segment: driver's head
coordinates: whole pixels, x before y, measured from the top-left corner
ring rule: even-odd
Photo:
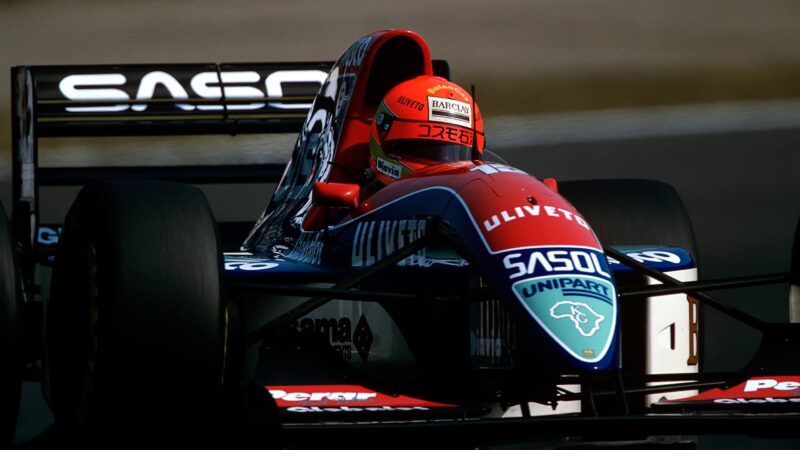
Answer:
[[[439,163],[464,160],[480,159],[484,146],[483,123],[479,110],[468,93],[457,85],[443,78],[431,76],[420,76],[399,84],[387,93],[376,112],[370,134],[370,166],[376,178],[384,184],[388,184],[410,173]],[[477,137],[477,144],[474,148],[478,153],[473,157],[473,141]]]

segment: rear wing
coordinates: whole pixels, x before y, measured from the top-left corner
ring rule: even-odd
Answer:
[[[285,63],[156,64],[49,66],[18,66],[12,68],[12,144],[13,148],[12,195],[16,234],[24,247],[30,250],[36,243],[39,212],[39,186],[82,185],[95,180],[109,178],[152,178],[198,184],[278,182],[285,164],[151,166],[101,167],[39,167],[39,138],[60,137],[140,136],[278,133],[299,133],[312,104],[334,63],[330,62]],[[449,79],[449,66],[445,60],[433,60],[434,73]]]
[[[12,190],[15,221],[22,244],[29,248],[34,245],[39,215],[39,186],[80,185],[102,178],[155,178],[191,183],[277,182],[283,170],[283,164],[266,164],[213,167],[198,165],[159,167],[39,167],[39,138],[47,137],[138,136],[227,134],[298,132],[316,95],[332,66],[333,62],[303,63],[200,64],[56,66],[21,66],[12,68],[12,127],[13,163]]]

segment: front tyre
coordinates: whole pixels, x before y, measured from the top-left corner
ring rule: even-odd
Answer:
[[[587,180],[571,181],[559,183],[559,192],[578,209],[589,222],[603,244],[614,246],[639,245],[648,245],[652,244],[679,247],[690,252],[697,259],[697,247],[692,225],[687,209],[674,187],[661,181],[641,179],[608,179],[606,180]]]
[[[222,261],[215,221],[203,193],[194,187],[158,181],[111,181],[89,185],[82,189],[67,215],[54,269],[50,301],[47,311],[46,339],[50,397],[57,424],[78,433],[132,429],[160,432],[202,420],[217,399],[221,388],[224,368],[226,337],[226,320],[222,292]]]
[[[1,203],[0,206],[0,357],[2,361],[0,371],[0,448],[9,447],[14,437],[18,414],[22,379],[21,373],[23,364],[22,355],[22,341],[20,331],[20,316],[22,309],[22,295],[14,248],[15,242],[13,238],[7,217]]]

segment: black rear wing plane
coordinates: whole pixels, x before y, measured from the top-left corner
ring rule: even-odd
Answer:
[[[309,62],[305,63],[271,63],[52,66],[20,66],[12,68],[12,126],[13,164],[12,189],[15,224],[22,245],[34,246],[39,214],[38,194],[40,186],[83,185],[98,178],[155,178],[191,183],[276,182],[284,169],[282,164],[267,164],[230,166],[110,167],[38,167],[39,138],[62,137],[192,135],[298,132],[316,95],[332,66],[333,62]]]

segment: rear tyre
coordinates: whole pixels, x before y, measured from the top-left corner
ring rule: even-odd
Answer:
[[[0,379],[0,448],[10,447],[16,428],[19,406],[22,379],[21,375],[23,362],[22,355],[22,342],[20,330],[20,316],[22,309],[22,296],[15,251],[15,241],[12,235],[7,216],[0,203],[0,356],[1,360]]]
[[[68,212],[53,274],[51,297],[47,312],[46,339],[50,398],[57,425],[79,436],[115,436],[126,441],[166,432],[179,436],[191,424],[204,431],[203,421],[210,417],[209,411],[219,402],[225,360],[226,320],[222,292],[222,260],[214,218],[202,193],[196,188],[179,184],[151,181],[111,181],[85,186]]]
[[[611,179],[607,180],[587,180],[560,182],[558,186],[559,193],[572,203],[591,225],[603,245],[619,246],[628,245],[658,245],[679,247],[689,251],[697,258],[697,246],[689,215],[679,195],[671,185],[660,181],[640,179]]]

